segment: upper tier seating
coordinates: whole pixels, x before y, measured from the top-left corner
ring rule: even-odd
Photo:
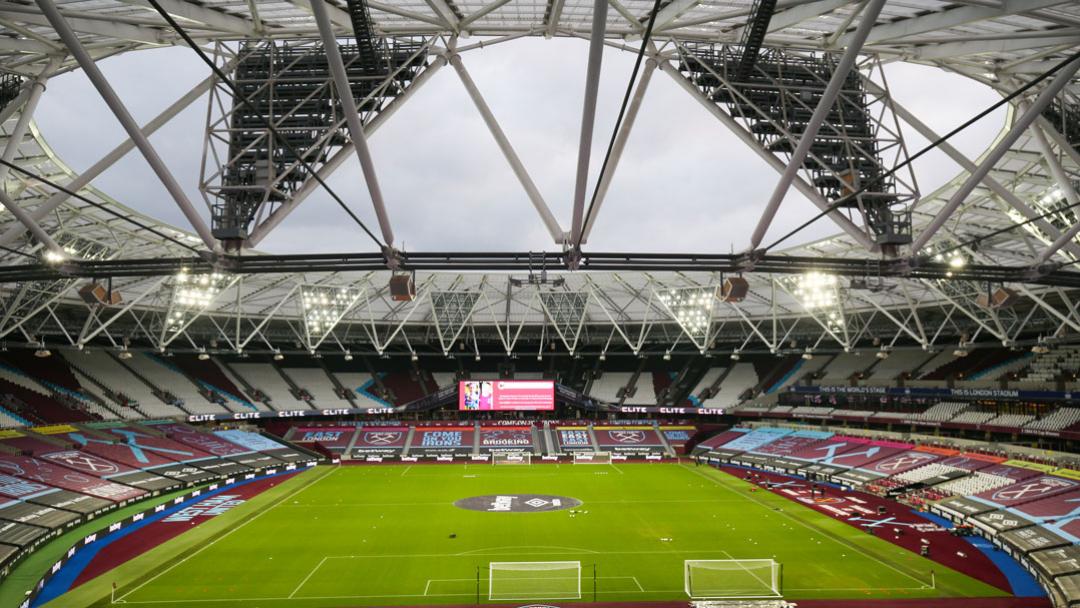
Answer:
[[[873,359],[853,353],[840,353],[828,363],[824,370],[824,374],[821,379],[821,384],[826,385],[833,383],[847,381],[855,373],[866,369],[873,361]]]
[[[1038,354],[1031,358],[1028,367],[1017,375],[1020,381],[1052,383],[1065,372],[1075,373],[1080,367],[1080,348],[1074,347],[1055,348],[1048,353]]]
[[[338,395],[331,380],[323,369],[318,367],[297,368],[291,367],[282,369],[297,387],[304,390],[310,395],[315,406],[319,408],[332,408],[349,407],[348,401]]]
[[[180,408],[194,414],[220,414],[229,411],[220,405],[211,402],[203,395],[198,386],[169,364],[155,356],[139,352],[135,352],[131,358],[126,361],[127,365],[159,389],[169,393],[180,401]]]
[[[601,374],[599,378],[595,378],[592,382],[590,390],[590,396],[600,401],[609,402],[620,402],[619,391],[625,387],[633,376],[633,372],[612,372],[608,371]],[[651,386],[649,386],[647,391],[651,392]],[[643,389],[639,386],[638,391]]]
[[[898,350],[890,353],[889,357],[876,364],[871,372],[870,379],[890,381],[895,379],[902,374],[916,368],[932,355],[920,350]]]
[[[751,363],[735,363],[731,371],[723,380],[716,395],[704,401],[702,405],[706,407],[729,408],[739,402],[742,395],[757,385],[759,381],[759,377],[755,368]]]
[[[292,395],[289,385],[275,368],[269,363],[245,363],[232,363],[233,370],[238,374],[253,388],[263,393],[267,398],[274,409],[281,410],[308,409],[308,404]]]
[[[183,411],[166,403],[154,394],[148,386],[122,366],[107,353],[95,350],[71,355],[66,358],[72,367],[105,387],[119,398],[118,406],[130,407],[131,403],[123,403],[123,397],[134,403],[141,414],[150,417],[169,417],[183,415]]]

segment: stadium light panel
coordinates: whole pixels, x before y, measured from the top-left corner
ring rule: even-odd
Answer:
[[[167,332],[177,333],[183,330],[196,317],[203,313],[230,283],[233,278],[222,273],[191,274],[184,268],[173,277],[172,288],[172,298],[170,308],[167,314],[165,328]]]
[[[362,295],[363,291],[350,287],[344,287],[313,285],[309,285],[302,288],[301,293],[301,301],[303,312],[303,319],[309,350],[315,349],[353,307]]]
[[[717,300],[718,288],[714,286],[676,289],[669,289],[656,292],[658,298],[671,317],[675,320],[694,344],[701,350],[705,350],[709,330],[712,323],[715,304]]]

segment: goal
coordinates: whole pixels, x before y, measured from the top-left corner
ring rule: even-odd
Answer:
[[[493,452],[491,455],[491,461],[493,465],[527,465],[531,464],[531,458],[532,454],[528,453],[519,453]]]
[[[573,452],[574,464],[611,464],[611,454],[607,452]]]
[[[733,559],[729,560],[684,560],[684,579],[685,591],[691,599],[736,599],[777,598],[781,597],[781,565],[773,559]]]
[[[490,562],[489,567],[489,601],[546,600],[573,600],[581,598],[581,567],[579,561],[552,561],[550,562]]]

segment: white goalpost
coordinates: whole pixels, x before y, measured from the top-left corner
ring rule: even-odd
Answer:
[[[611,464],[611,453],[607,452],[573,452],[573,464]]]
[[[549,562],[490,562],[489,567],[489,601],[575,600],[581,598],[581,567],[579,561],[553,561]]]
[[[684,560],[684,584],[687,595],[692,599],[760,599],[781,597],[781,565],[773,559],[732,559],[730,560]]]
[[[491,463],[494,465],[527,465],[531,464],[531,453],[491,452]]]

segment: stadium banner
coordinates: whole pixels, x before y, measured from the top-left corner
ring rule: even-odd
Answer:
[[[653,427],[598,426],[593,429],[597,444],[607,451],[634,453],[650,453],[662,449],[663,443]]]
[[[80,431],[76,427],[69,425],[48,425],[44,426],[32,427],[31,430],[37,434],[46,435],[51,435],[67,433],[75,433]]]
[[[1018,467],[1041,472],[1044,473],[1054,473],[1057,468],[1056,466],[1048,465],[1040,463],[1036,463],[1019,460],[1005,460],[1002,464],[1010,466]]]
[[[166,436],[175,441],[192,446],[210,454],[220,457],[236,456],[249,453],[249,451],[227,441],[211,433],[202,431],[184,424],[167,421],[165,423],[153,422],[154,428],[164,431]]]
[[[627,414],[651,414],[674,415],[691,415],[714,416],[721,416],[725,414],[725,410],[721,408],[672,407],[640,406],[612,406],[610,410],[618,413]]]
[[[13,430],[0,430],[0,440],[5,439],[17,438],[25,435],[19,431]]]
[[[561,451],[593,451],[593,445],[587,426],[567,426],[565,427],[558,427],[555,432],[557,442]]]
[[[555,398],[554,382],[549,380],[471,380],[460,381],[458,386],[459,410],[468,411],[554,411]]]
[[[916,451],[929,453],[948,457],[960,455],[960,450],[931,446],[920,445],[913,448]]]
[[[1074,480],[1080,480],[1080,471],[1075,470],[1071,469],[1061,469],[1054,471],[1054,474],[1058,476],[1063,477]]]
[[[461,427],[415,427],[413,437],[410,448],[410,452],[425,455],[441,455],[468,454],[472,452],[475,430],[473,426]]]
[[[290,418],[298,418],[330,416],[369,415],[383,415],[400,413],[394,408],[335,408],[331,409],[291,410],[267,411],[255,411],[218,414],[193,414],[186,417],[186,422],[203,422]]]
[[[1041,400],[1070,401],[1080,400],[1080,393],[1074,395],[1070,392],[990,388],[958,388],[912,387],[852,386],[797,386],[790,387],[790,392],[801,394],[841,394],[928,397],[951,397],[977,399]]]
[[[684,446],[697,431],[697,427],[693,426],[661,426],[660,429],[664,438],[671,447],[676,448],[680,448]]]
[[[532,426],[516,427],[501,426],[497,427],[490,427],[486,425],[480,428],[479,444],[482,451],[491,452],[514,452],[531,451],[533,445]]]
[[[301,443],[318,443],[333,451],[340,451],[347,448],[357,430],[356,426],[338,426],[332,427],[319,426],[315,427],[293,427],[288,440]]]
[[[358,431],[352,450],[354,457],[372,456],[373,455],[392,456],[400,453],[404,448],[409,428],[404,426],[387,427],[379,426],[365,426]]]

